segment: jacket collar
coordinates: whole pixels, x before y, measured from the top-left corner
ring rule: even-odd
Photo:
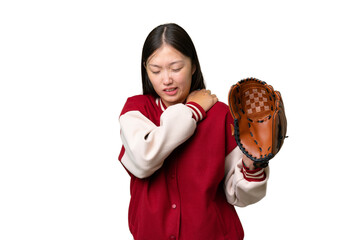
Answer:
[[[160,107],[161,110],[164,111],[165,111],[167,107],[166,106],[161,99],[162,98],[157,98],[156,101],[157,106]]]

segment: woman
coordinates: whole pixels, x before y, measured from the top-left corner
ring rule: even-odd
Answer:
[[[151,31],[144,43],[141,62],[143,94],[128,98],[119,117],[123,147],[118,158],[131,177],[130,189],[131,195],[129,210],[129,228],[135,240],[148,240],[176,239],[195,240],[243,239],[244,233],[234,205],[243,207],[256,202],[265,196],[268,169],[254,169],[253,162],[242,154],[231,134],[231,125],[233,121],[227,105],[218,101],[217,96],[206,90],[196,51],[192,41],[184,29],[175,24],[163,24]]]

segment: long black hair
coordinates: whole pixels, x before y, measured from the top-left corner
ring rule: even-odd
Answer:
[[[173,23],[160,25],[152,30],[147,37],[144,43],[142,52],[141,67],[142,80],[143,94],[149,94],[155,97],[159,97],[155,91],[151,83],[146,70],[146,63],[149,57],[158,49],[165,43],[168,44],[183,54],[191,59],[191,63],[195,65],[196,69],[192,77],[190,92],[199,89],[204,89],[205,85],[198,58],[195,47],[190,37],[184,29],[178,25]]]

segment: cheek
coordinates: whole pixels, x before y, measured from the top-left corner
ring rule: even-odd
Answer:
[[[159,79],[155,76],[152,75],[148,73],[148,75],[150,82],[155,90],[157,90],[159,87]]]
[[[179,75],[179,79],[181,82],[183,87],[189,90],[190,90],[192,80],[192,76],[191,72],[185,72],[187,73],[183,73],[180,77]]]

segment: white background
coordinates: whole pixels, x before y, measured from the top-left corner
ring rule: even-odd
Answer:
[[[0,239],[53,239],[131,239],[127,223],[127,213],[129,198],[129,177],[117,159],[121,144],[117,119],[127,97],[141,93],[140,60],[142,45],[148,33],[160,23],[176,22],[187,30],[196,46],[207,85],[225,103],[230,86],[243,78],[256,77],[269,83],[282,93],[288,119],[288,137],[281,151],[271,163],[271,177],[266,198],[256,205],[237,209],[245,230],[247,240],[270,239],[360,239],[358,215],[360,201],[358,172],[359,166],[359,107],[358,88],[360,59],[359,6],[355,1],[319,1],[315,0],[291,1],[217,1],[83,1],[79,0],[47,1],[5,1],[0,4]]]

